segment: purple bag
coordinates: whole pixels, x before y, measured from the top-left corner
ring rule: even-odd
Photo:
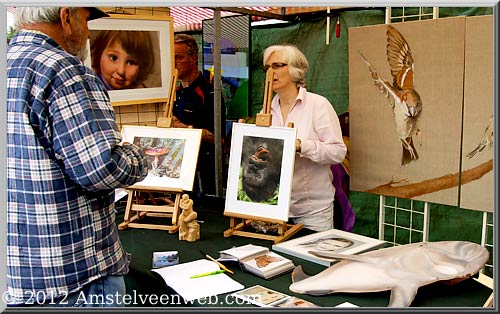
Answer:
[[[333,176],[333,184],[335,188],[335,198],[340,205],[342,210],[343,217],[341,230],[351,232],[353,228],[355,221],[355,214],[351,204],[342,186],[342,182],[345,175],[347,174],[342,164],[336,164],[330,166]]]

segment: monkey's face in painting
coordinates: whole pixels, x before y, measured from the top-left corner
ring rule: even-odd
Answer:
[[[275,139],[251,137],[245,137],[242,156],[242,188],[245,192],[252,200],[257,202],[264,201],[272,197],[274,192],[277,188],[280,180],[282,152],[283,146],[283,141]]]
[[[269,176],[270,171],[266,169],[272,161],[272,159],[269,150],[265,147],[268,146],[264,144],[257,147],[257,151],[248,158],[248,164],[246,168],[245,175],[246,180],[251,181],[263,182],[264,177]]]

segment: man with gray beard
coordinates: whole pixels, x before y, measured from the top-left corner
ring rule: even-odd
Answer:
[[[93,71],[82,63],[89,33],[87,21],[108,15],[98,9],[91,7],[16,7],[16,27],[18,32],[10,41],[7,53],[7,170],[8,177],[7,202],[7,290],[4,299],[8,306],[123,306],[123,297],[126,292],[123,275],[128,272],[130,259],[119,241],[114,210],[114,192],[116,188],[127,187],[144,179],[147,174],[147,162],[137,145],[123,144],[106,88]]]

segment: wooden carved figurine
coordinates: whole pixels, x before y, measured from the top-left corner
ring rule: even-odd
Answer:
[[[193,211],[193,200],[191,200],[187,194],[183,194],[180,203],[180,208],[183,210],[179,217],[179,240],[186,240],[190,242],[197,241],[200,237],[200,226],[196,221],[197,213]]]

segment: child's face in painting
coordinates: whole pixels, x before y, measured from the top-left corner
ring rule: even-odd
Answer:
[[[100,66],[103,79],[107,81],[110,86],[114,89],[120,89],[129,88],[135,81],[139,73],[139,65],[138,61],[124,50],[119,42],[113,42],[104,49],[100,59]]]

